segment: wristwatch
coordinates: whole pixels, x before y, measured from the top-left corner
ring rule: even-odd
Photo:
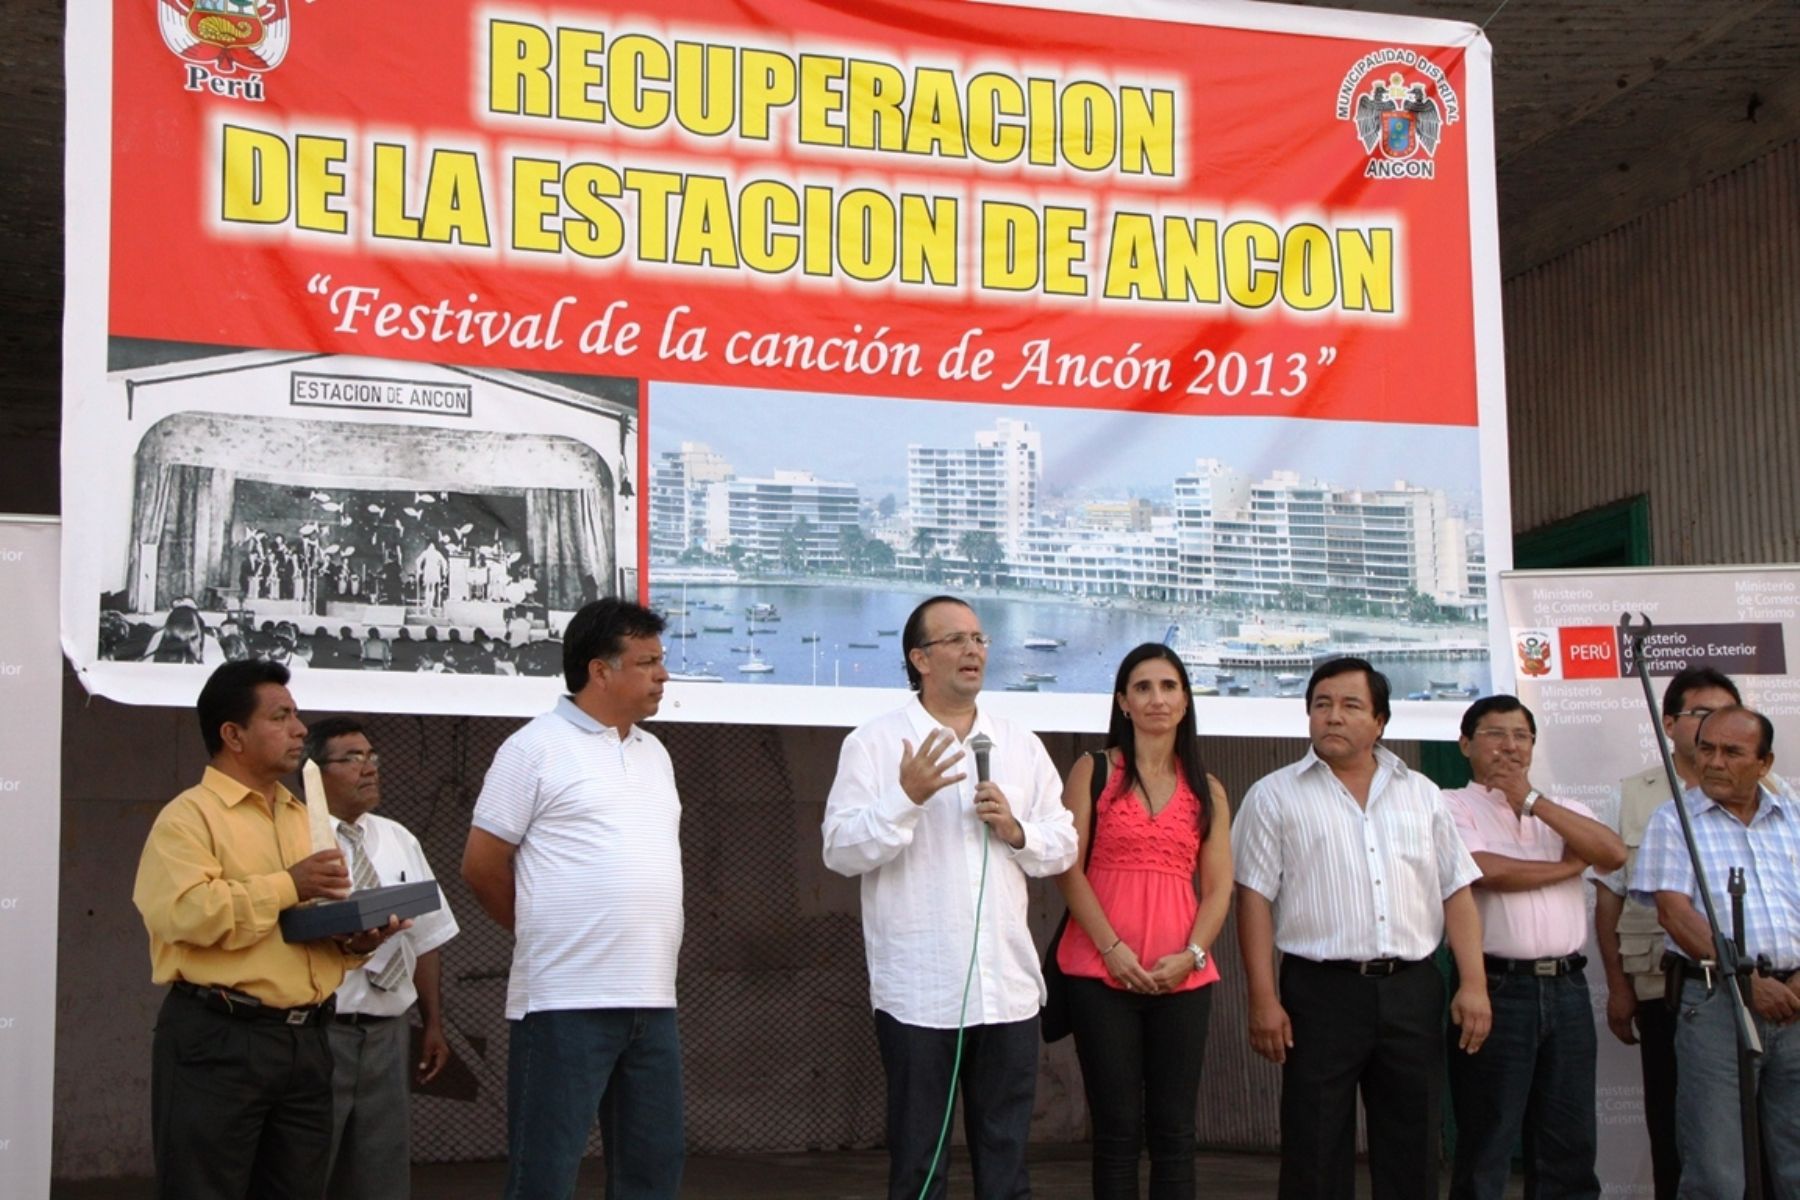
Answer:
[[[1195,971],[1203,971],[1207,963],[1207,956],[1205,950],[1197,944],[1190,943],[1186,948],[1195,960]]]
[[[1520,811],[1521,817],[1530,817],[1535,806],[1540,797],[1540,793],[1535,789],[1530,789],[1522,804]]]

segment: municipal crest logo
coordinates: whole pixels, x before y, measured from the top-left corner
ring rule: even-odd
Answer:
[[[1357,99],[1356,126],[1365,150],[1392,160],[1410,159],[1422,151],[1428,155],[1435,153],[1442,131],[1442,109],[1428,93],[1427,85],[1419,81],[1408,82],[1400,72],[1393,72],[1386,81],[1376,84]]]
[[[264,98],[262,75],[275,69],[285,58],[289,45],[289,0],[158,0],[158,23],[165,45],[185,63],[185,89],[232,99],[260,101]]]
[[[1554,649],[1552,636],[1547,631],[1523,631],[1515,636],[1515,649],[1518,668],[1521,675],[1530,678],[1543,678],[1553,673]]]
[[[1366,178],[1427,179],[1435,178],[1435,157],[1449,126],[1460,119],[1460,102],[1444,71],[1427,58],[1410,49],[1390,48],[1364,55],[1346,76],[1338,89],[1337,118],[1351,122],[1368,161],[1363,172]]]

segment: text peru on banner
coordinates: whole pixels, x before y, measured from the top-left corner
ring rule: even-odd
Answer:
[[[1038,728],[1096,728],[1112,662],[1132,643],[1167,639],[1191,666],[1209,733],[1294,732],[1296,680],[1329,654],[1366,653],[1395,679],[1397,736],[1447,736],[1462,698],[1511,678],[1489,619],[1489,581],[1510,559],[1488,44],[1459,23],[1240,4],[1143,3],[1121,17],[1096,0],[1023,5],[907,0],[879,7],[767,0],[493,6],[446,0],[400,36],[378,6],[158,0],[81,10],[82,69],[71,72],[63,637],[87,687],[130,703],[187,703],[218,660],[260,654],[306,670],[296,688],[305,706],[508,715],[540,711],[557,689],[562,624],[584,601],[614,593],[645,598],[668,615],[672,720],[847,724],[889,707],[904,682],[896,631],[923,594],[968,594],[995,640],[988,665],[996,702]]]

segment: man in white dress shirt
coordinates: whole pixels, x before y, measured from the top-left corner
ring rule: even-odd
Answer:
[[[1025,1156],[1035,1091],[1043,981],[1027,922],[1027,876],[1056,876],[1074,862],[1077,841],[1054,765],[1035,734],[977,707],[989,642],[973,609],[955,597],[937,596],[917,606],[901,634],[907,676],[918,699],[853,731],[845,740],[823,821],[824,862],[837,873],[860,877],[865,943],[878,1042],[886,1075],[890,1200],[943,1197],[947,1158],[930,1170],[949,1102],[960,1025],[963,1029],[960,1082],[975,1189],[980,1200],[1011,1200],[1030,1196]],[[980,734],[992,740],[987,780],[979,780],[971,739]]]
[[[1345,657],[1324,662],[1312,674],[1306,693],[1311,749],[1299,762],[1258,780],[1245,797],[1232,833],[1239,906],[1239,934],[1249,996],[1249,1039],[1256,1052],[1283,1066],[1281,1200],[1349,1200],[1354,1196],[1356,1101],[1359,1087],[1366,1114],[1373,1200],[1437,1197],[1440,1165],[1443,982],[1431,959],[1446,932],[1462,981],[1449,1009],[1462,1052],[1478,1051],[1490,1026],[1479,917],[1469,887],[1481,873],[1465,848],[1437,786],[1378,743],[1390,716],[1388,680],[1367,661]],[[1279,987],[1273,957],[1282,951]]]
[[[458,926],[446,905],[414,918],[410,928],[391,939],[362,968],[348,970],[336,996],[336,1015],[328,1031],[333,1053],[333,1117],[329,1195],[335,1200],[403,1200],[410,1194],[409,1025],[406,1015],[416,999],[423,1025],[421,1055],[412,1077],[422,1084],[436,1077],[451,1058],[443,1030],[440,948],[458,933]],[[345,716],[318,721],[307,730],[306,756],[319,764],[339,844],[356,889],[435,878],[418,841],[404,826],[372,812],[380,803],[380,760],[359,722]]]
[[[685,920],[679,830],[681,808],[669,753],[637,723],[656,714],[667,679],[660,615],[635,604],[608,597],[582,606],[565,629],[562,651],[567,696],[508,738],[494,757],[473,814],[462,871],[485,912],[516,936],[505,1007],[509,1024],[507,1200],[568,1200],[597,1114],[604,1145],[606,1195],[612,1200],[676,1200],[685,1158],[681,1052],[676,1009],[676,973]]]

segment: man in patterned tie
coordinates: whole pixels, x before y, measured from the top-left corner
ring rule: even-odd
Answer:
[[[459,931],[447,905],[415,918],[411,928],[392,939],[360,969],[349,970],[337,994],[336,1014],[328,1030],[333,1054],[332,1161],[328,1194],[336,1200],[404,1200],[410,1188],[409,1050],[410,1032],[406,1014],[416,998],[425,1030],[414,1077],[422,1084],[437,1076],[451,1056],[443,1033],[439,948]],[[380,803],[380,760],[359,722],[345,716],[318,721],[307,731],[306,756],[319,764],[338,841],[349,866],[354,890],[435,878],[417,839],[399,823],[372,813]]]
[[[338,938],[288,943],[277,926],[281,912],[309,899],[342,899],[353,883],[340,848],[312,851],[306,806],[280,782],[301,763],[307,729],[297,715],[286,668],[272,662],[245,660],[221,664],[202,687],[195,708],[210,761],[201,779],[162,809],[146,841],[131,894],[148,930],[153,982],[170,986],[157,1019],[152,1048],[151,1121],[158,1200],[308,1200],[324,1195],[330,1146],[332,1055],[328,1034],[336,987],[410,922]]]

